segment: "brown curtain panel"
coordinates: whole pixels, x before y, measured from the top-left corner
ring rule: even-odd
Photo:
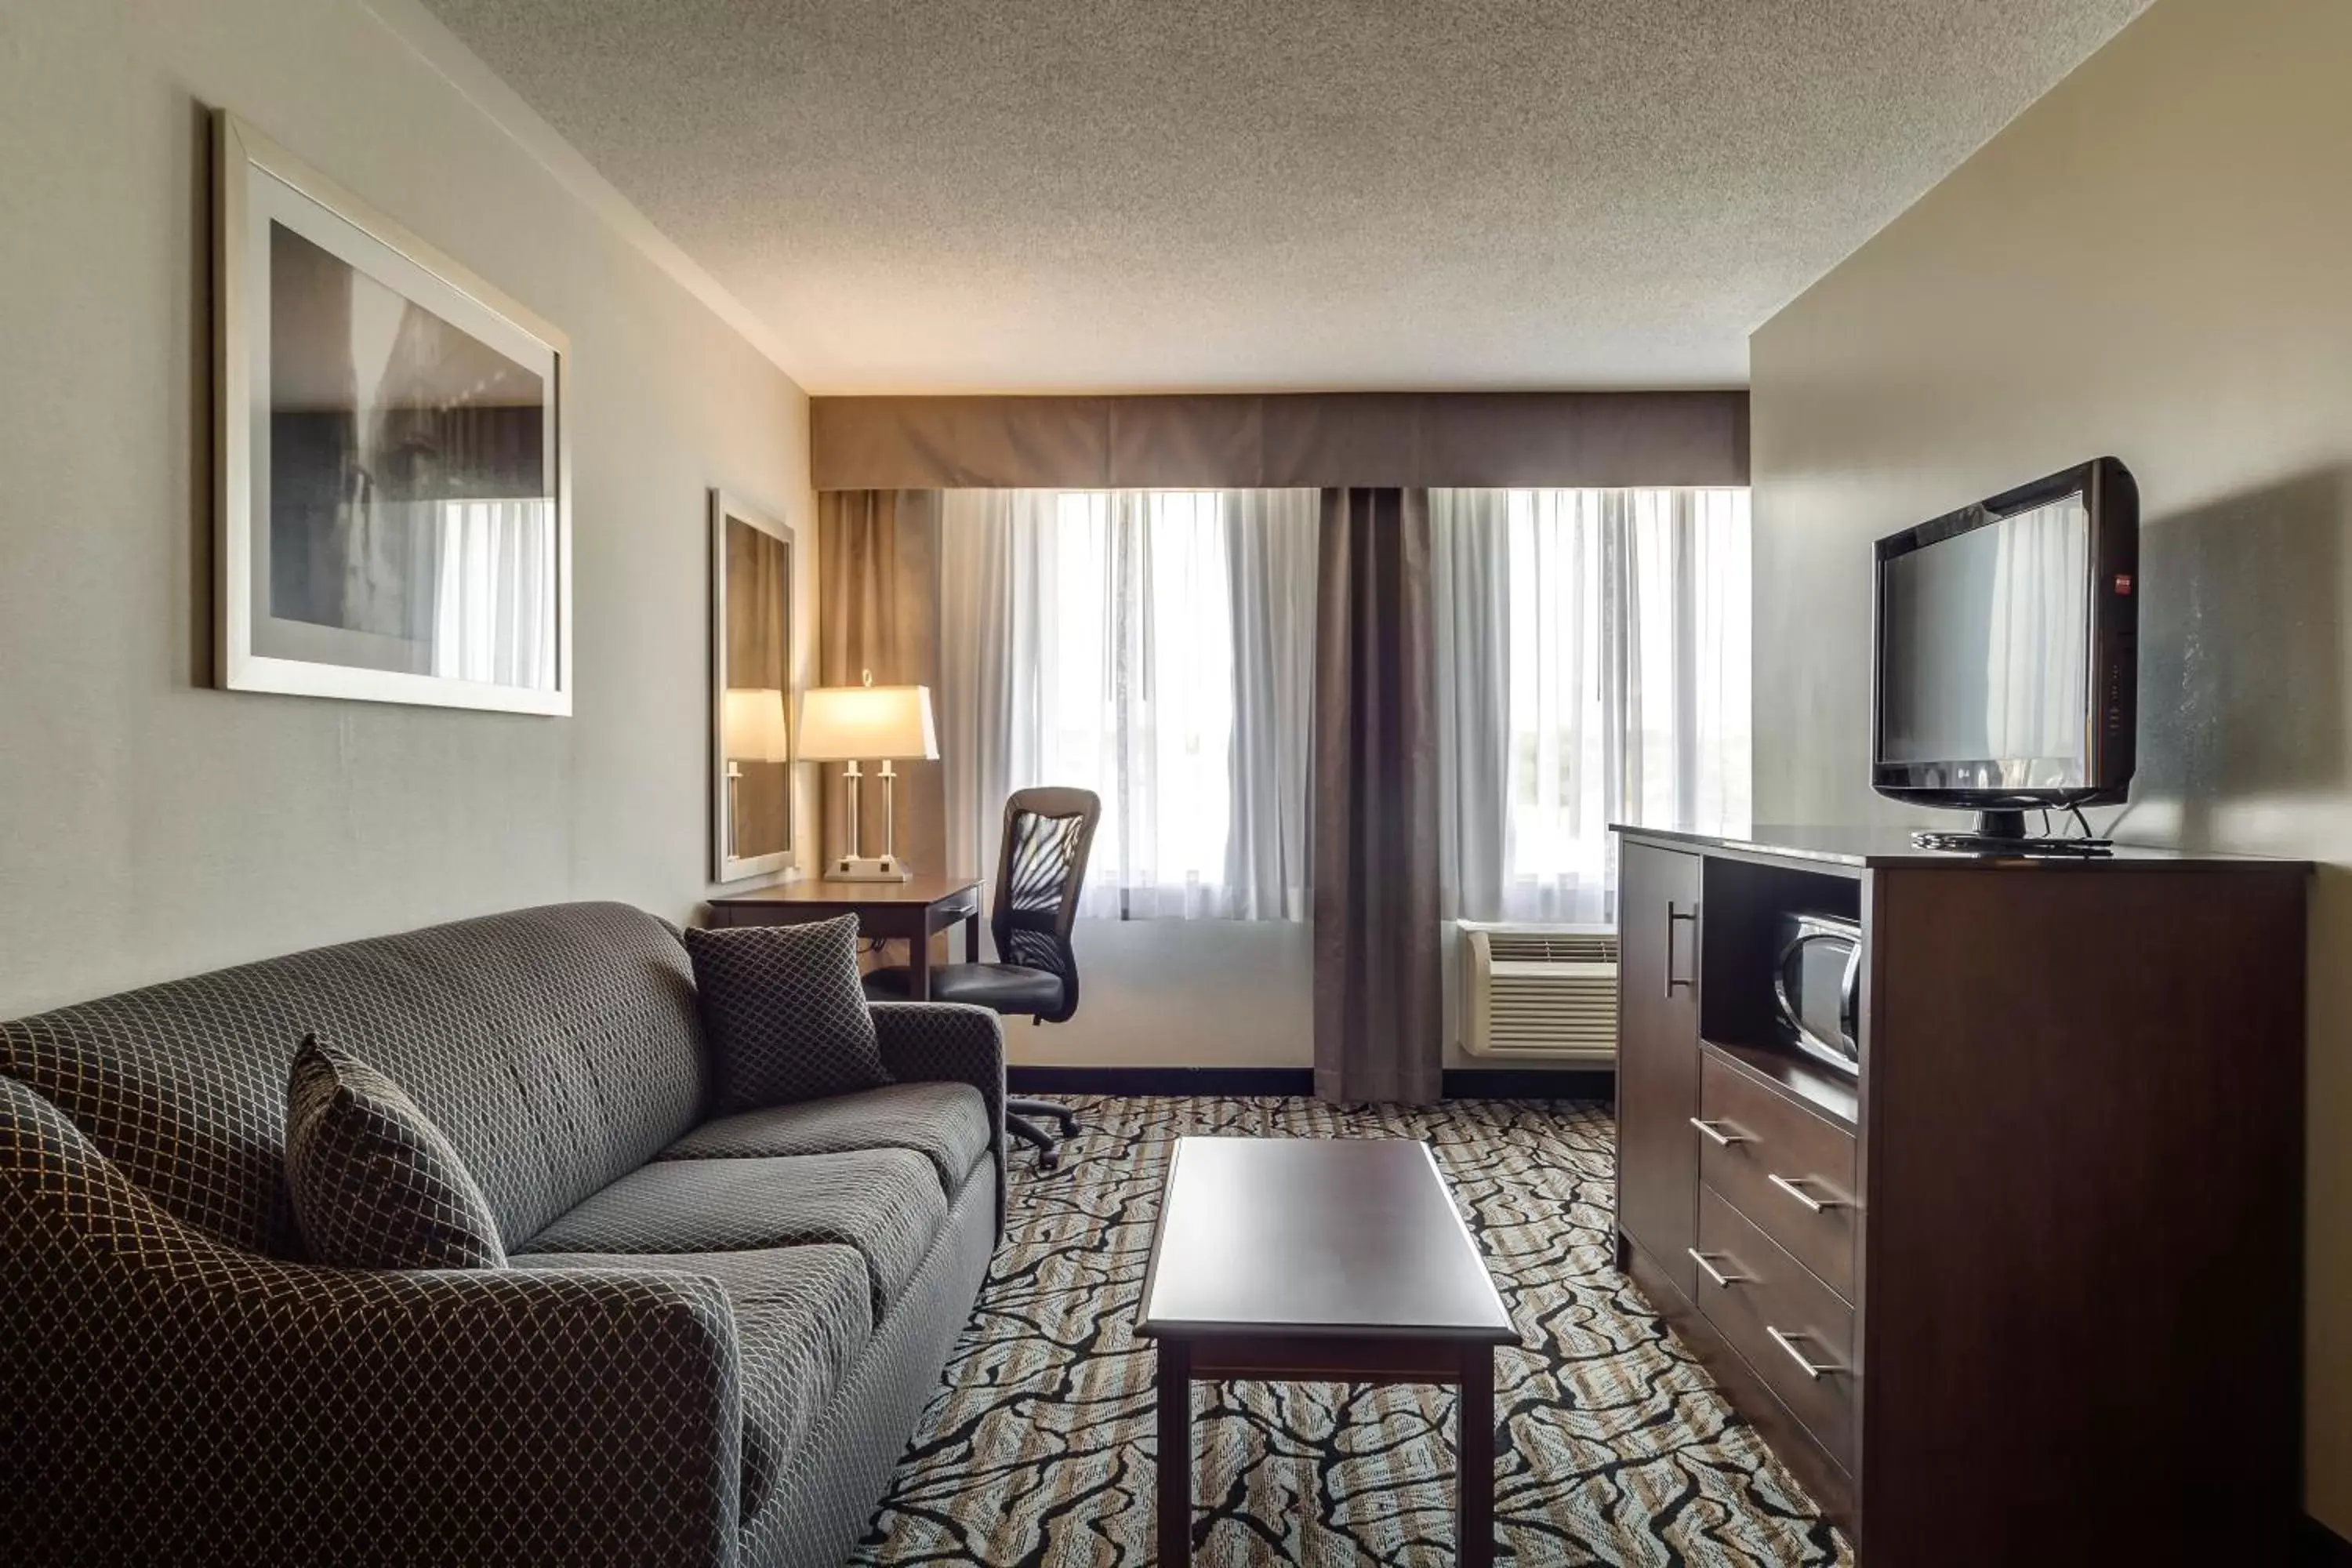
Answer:
[[[1431,572],[1433,545],[1425,489],[1384,488],[1325,489],[1319,529],[1312,842],[1315,1074],[1317,1094],[1327,1100],[1432,1103],[1441,1096],[1443,1062],[1439,912],[1438,763]]]
[[[828,686],[856,685],[869,669],[876,685],[927,685],[938,703],[939,493],[926,490],[857,490],[821,493],[819,500],[819,683]],[[898,762],[898,853],[919,874],[954,870],[944,863],[944,795],[940,762]],[[846,849],[848,804],[841,763],[822,764],[822,841],[817,847],[818,865]],[[868,762],[860,816],[860,855],[879,855],[884,835],[883,792]]]

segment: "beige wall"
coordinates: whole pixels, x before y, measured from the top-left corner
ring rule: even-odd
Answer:
[[[348,0],[0,0],[0,1016],[301,946],[533,902],[612,896],[684,920],[706,889],[706,487],[718,484],[792,519],[813,556],[804,396],[780,371],[617,231],[373,15]],[[209,467],[203,107],[222,104],[566,331],[573,346],[577,713],[558,721],[219,692],[201,686]]]
[[[1008,1057],[1013,1063],[1116,1068],[1214,1067],[1307,1068],[1313,1064],[1310,929],[1303,922],[1088,921],[1078,921],[1073,935],[1082,976],[1080,1011],[1066,1024],[1033,1027],[1008,1020]]]
[[[2137,471],[2144,497],[2140,774],[2118,833],[2126,838],[2302,856],[2320,861],[2311,951],[2307,1490],[2314,1513],[2352,1534],[2352,7],[2336,0],[2161,0],[1905,215],[1755,333],[1751,348],[1756,501],[1757,795],[1759,820],[1811,822],[1901,817],[1866,786],[1867,542],[1876,536],[2073,461],[2112,451]]]

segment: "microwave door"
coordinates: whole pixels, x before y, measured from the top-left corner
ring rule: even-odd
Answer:
[[[1816,1058],[1851,1073],[1854,1061],[1847,1042],[1852,1039],[1848,979],[1859,959],[1858,946],[1841,933],[1814,931],[1802,933],[1784,948],[1773,979],[1776,999],[1791,1044]]]

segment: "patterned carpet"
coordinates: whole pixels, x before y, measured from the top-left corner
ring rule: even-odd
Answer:
[[[967,1336],[856,1562],[873,1565],[971,1562],[1095,1568],[1149,1563],[1154,1471],[1150,1345],[1129,1337],[1171,1140],[1186,1131],[1291,1136],[1404,1135],[1431,1141],[1525,1342],[1497,1355],[1497,1556],[1520,1564],[1848,1564],[1849,1548],[1611,1268],[1611,1131],[1606,1107],[1579,1102],[1456,1101],[1431,1110],[1336,1108],[1300,1099],[1073,1100],[1087,1125],[1057,1174],[1038,1175],[1027,1152],[1015,1153],[1010,1234]],[[1196,1389],[1195,1562],[1206,1565],[1452,1563],[1453,1392],[1434,1387],[1223,1384]]]

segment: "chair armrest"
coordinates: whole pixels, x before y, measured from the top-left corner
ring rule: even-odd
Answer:
[[[1007,1199],[1007,1142],[1005,1131],[1005,1047],[1002,1019],[985,1008],[957,1004],[925,1002],[876,1002],[871,1005],[883,1064],[898,1081],[961,1081],[978,1088],[985,1103],[998,1181],[998,1228],[1002,1235]]]
[[[174,1219],[128,1182],[53,1105],[19,1081],[0,1077],[0,1450],[10,1456],[0,1496],[0,1534],[26,1562],[730,1563],[738,1552],[741,1426],[740,1352],[730,1303],[715,1281],[670,1272],[352,1271],[293,1265],[240,1251]]]

